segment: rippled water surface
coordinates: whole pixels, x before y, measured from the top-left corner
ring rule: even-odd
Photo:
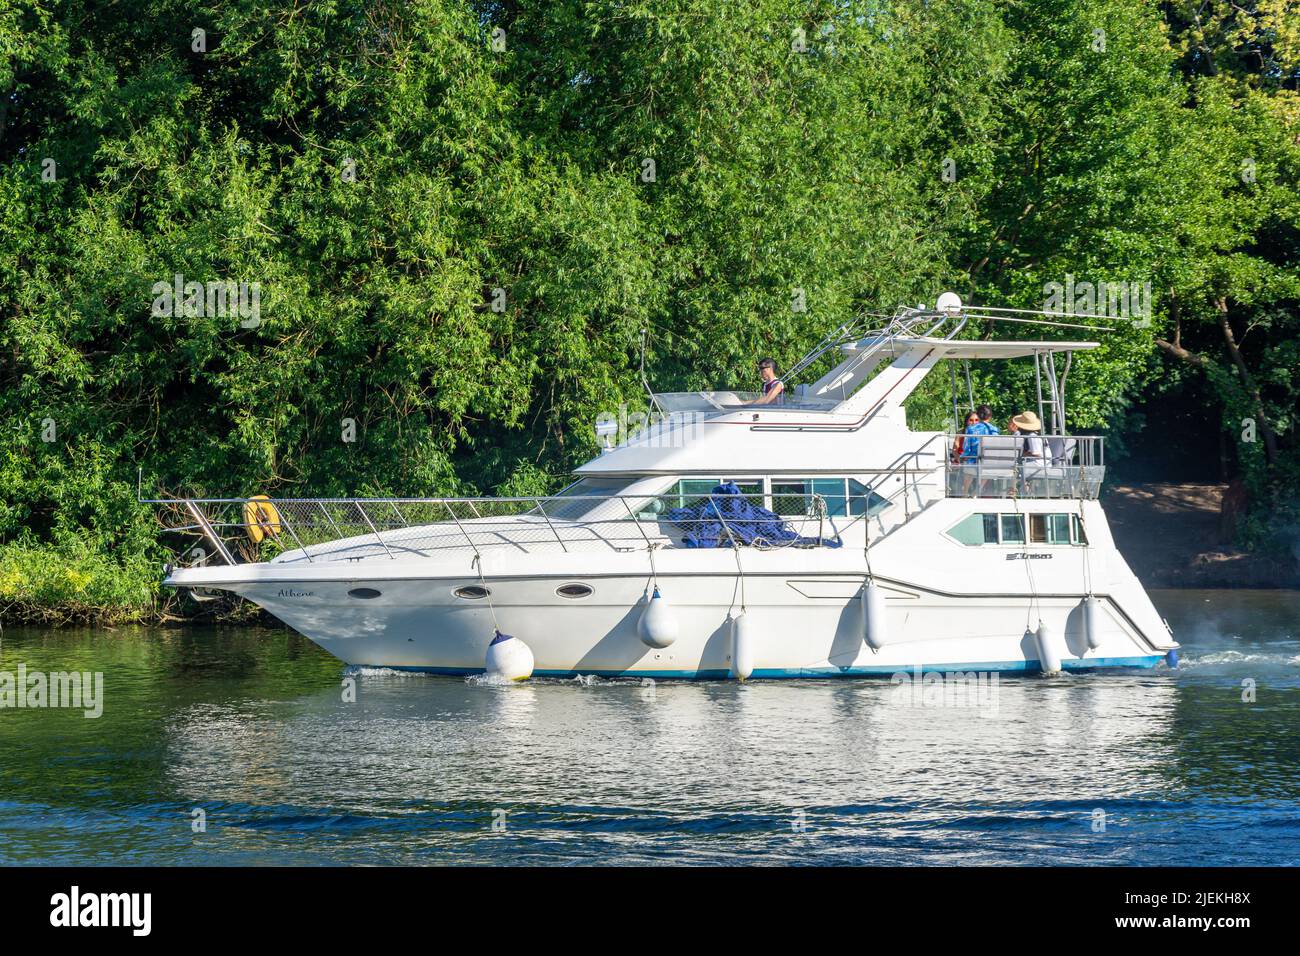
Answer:
[[[3,631],[0,670],[101,671],[105,682],[105,710],[98,720],[67,710],[0,710],[0,864],[482,863],[1297,864],[1300,854],[1300,592],[1164,591],[1152,595],[1185,646],[1181,669],[1062,677],[1001,677],[992,695],[957,694],[947,707],[932,699],[904,699],[887,680],[714,683],[544,680],[509,687],[453,678],[356,671],[357,702],[344,702],[342,665],[296,635],[280,630]],[[194,832],[195,810],[204,811],[206,832]]]

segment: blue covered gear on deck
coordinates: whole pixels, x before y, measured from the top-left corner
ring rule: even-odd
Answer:
[[[742,545],[818,545],[838,547],[840,542],[801,537],[787,526],[780,516],[751,502],[734,482],[726,482],[712,488],[711,497],[689,506],[667,510],[664,514],[665,519],[683,527],[682,545],[689,548],[712,548],[730,545],[727,530]]]

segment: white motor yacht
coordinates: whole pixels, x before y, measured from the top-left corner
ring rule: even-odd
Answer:
[[[594,675],[661,678],[814,678],[938,671],[1057,672],[1176,664],[1176,641],[1113,542],[1099,495],[1104,471],[1103,438],[1066,433],[1064,382],[1070,359],[1096,342],[961,339],[957,335],[975,313],[946,293],[938,308],[902,309],[874,330],[857,320],[835,330],[784,376],[784,402],[753,405],[756,395],[726,391],[651,394],[654,421],[577,469],[574,483],[554,497],[461,499],[167,499],[159,502],[172,530],[200,538],[185,565],[169,566],[164,583],[203,598],[224,590],[252,601],[346,663],[460,675],[498,670],[508,677]],[[904,401],[939,364],[1012,359],[1034,362],[1043,434],[1031,445],[1014,435],[985,436],[953,453],[959,432],[909,430]],[[795,384],[795,376],[838,362],[811,384]],[[1010,318],[1011,310],[979,309],[978,318]]]

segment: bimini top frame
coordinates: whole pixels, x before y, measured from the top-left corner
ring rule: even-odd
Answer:
[[[896,362],[899,382],[884,383],[896,403],[902,401],[938,360],[1035,358],[1040,416],[1054,434],[1064,431],[1063,385],[1069,370],[1069,353],[1099,347],[1097,342],[1065,341],[970,340],[957,338],[971,318],[1055,328],[1078,328],[1109,332],[1109,328],[1056,321],[1060,318],[1091,318],[1074,314],[988,307],[967,310],[954,293],[944,293],[934,308],[900,308],[891,317],[869,312],[840,325],[826,335],[779,378],[786,390],[783,403],[764,407],[764,412],[792,411],[853,413],[858,405],[872,406],[876,400],[854,395],[884,358],[907,356],[906,362]],[[724,391],[653,393],[653,404],[667,412],[731,412],[749,405],[761,393]],[[792,381],[832,351],[838,351],[846,357],[812,385],[790,385]],[[1058,376],[1053,355],[1067,353],[1065,368]],[[870,327],[886,317],[884,325]]]

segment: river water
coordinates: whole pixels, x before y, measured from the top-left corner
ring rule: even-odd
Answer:
[[[1180,669],[1059,677],[1005,677],[979,693],[906,695],[885,679],[728,683],[544,680],[506,687],[465,679],[351,671],[297,635],[277,629],[4,630],[0,671],[84,671],[104,674],[103,715],[93,719],[74,709],[0,709],[0,864],[648,863],[909,864],[1300,864],[1300,591],[1153,591],[1184,649]],[[344,700],[348,676],[355,677],[356,701]]]

